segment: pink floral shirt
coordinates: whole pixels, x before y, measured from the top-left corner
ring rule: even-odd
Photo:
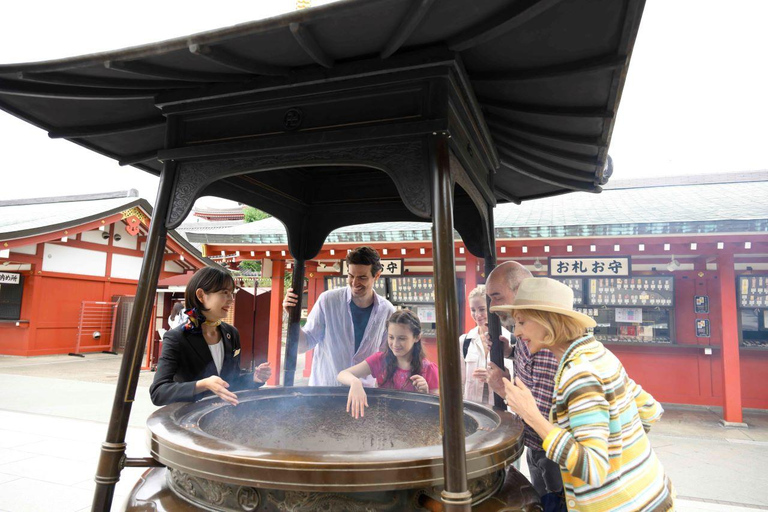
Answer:
[[[411,371],[398,368],[390,381],[383,383],[386,376],[386,361],[384,352],[378,352],[365,359],[369,366],[372,374],[376,379],[377,387],[382,388],[416,392],[416,390],[410,379],[411,375]],[[438,373],[437,365],[424,358],[422,362],[422,369],[420,374],[427,382],[430,391],[437,390],[439,386]]]

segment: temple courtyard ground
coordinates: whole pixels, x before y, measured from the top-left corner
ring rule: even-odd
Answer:
[[[104,440],[120,364],[120,356],[93,354],[83,359],[66,356],[50,356],[30,358],[0,356],[0,507],[1,512],[41,511],[64,512],[89,511],[94,487],[93,479],[100,443]],[[768,411],[745,411],[744,419],[749,428],[724,428],[719,423],[720,411],[715,408],[665,405],[666,414],[650,435],[654,448],[676,487],[679,511],[732,511],[745,512],[768,509]],[[154,373],[142,372],[127,434],[128,456],[147,456],[145,420],[156,408],[150,402],[148,389]],[[123,502],[144,469],[130,468],[124,470],[116,490],[113,510],[122,510]],[[297,386],[306,383],[306,379],[297,379]],[[303,359],[297,366],[303,369]]]

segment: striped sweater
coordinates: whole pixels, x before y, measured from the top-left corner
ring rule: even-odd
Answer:
[[[628,377],[619,360],[599,342],[590,335],[572,343],[561,360],[556,377],[550,420],[555,427],[542,442],[547,457],[560,465],[568,509],[585,512],[666,511],[674,509],[674,490],[652,448],[646,434],[652,424],[661,417],[663,410],[654,398]]]

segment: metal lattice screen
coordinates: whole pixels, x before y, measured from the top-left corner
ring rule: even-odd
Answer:
[[[135,297],[131,296],[113,296],[112,300],[118,303],[114,334],[114,349],[121,353],[125,348],[131,316],[133,310]]]
[[[114,326],[117,312],[117,302],[90,301],[82,301],[79,316],[75,351],[69,355],[82,356],[83,351],[92,352],[97,351],[112,352]]]

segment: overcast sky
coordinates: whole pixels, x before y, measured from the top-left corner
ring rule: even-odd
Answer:
[[[615,161],[614,180],[646,177],[768,169],[768,67],[765,63],[768,50],[768,0],[647,0],[609,151]],[[0,63],[30,62],[117,49],[241,23],[294,10],[295,0],[203,2],[196,1],[134,0],[130,2],[76,1],[4,2],[0,30]],[[116,162],[63,140],[50,140],[45,132],[0,111],[0,163],[4,186],[0,188],[0,199],[97,192],[135,188],[153,203],[158,179],[138,169],[119,167]],[[331,0],[313,0],[313,5],[321,5]]]

